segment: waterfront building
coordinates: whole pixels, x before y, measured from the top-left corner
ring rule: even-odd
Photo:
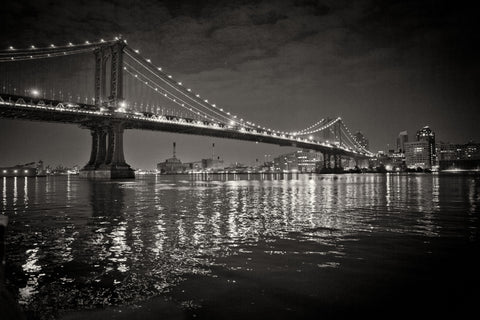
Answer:
[[[416,138],[417,136],[417,142],[426,142],[428,143],[429,151],[429,166],[430,168],[435,165],[436,165],[436,151],[435,138],[435,134],[429,127],[428,125],[417,131]]]
[[[449,160],[456,160],[457,158],[457,153],[458,145],[449,143],[441,142],[440,142],[436,144],[436,151],[437,159],[439,162]]]
[[[436,146],[439,163],[439,170],[480,170],[480,144],[478,143],[470,142],[466,144],[455,144],[440,142]]]
[[[296,170],[300,172],[315,172],[317,164],[321,160],[321,156],[318,152],[314,152],[309,150],[298,150],[291,153],[281,155],[273,159],[274,165],[275,170],[280,171],[289,171]]]
[[[212,158],[204,159],[201,160],[202,168],[202,169],[207,170],[219,170],[224,169],[225,165],[224,166],[224,161],[218,157],[217,158],[217,159]]]
[[[197,172],[202,170],[202,162],[201,160],[199,161],[195,161],[187,163],[184,163],[184,165],[187,171],[190,171]]]
[[[157,170],[163,173],[171,174],[172,173],[181,173],[186,169],[180,160],[176,158],[176,144],[177,143],[173,142],[173,154],[172,158],[167,159],[163,162],[157,164]]]
[[[405,143],[405,163],[408,168],[417,168],[419,167],[423,169],[431,169],[432,167],[431,144],[427,141],[417,141],[413,142],[409,142]]]
[[[400,153],[405,153],[405,143],[408,142],[408,133],[407,131],[404,131],[400,132],[397,138],[397,152]]]
[[[369,150],[369,141],[362,132],[358,131],[354,136],[356,140],[361,146],[367,150]]]

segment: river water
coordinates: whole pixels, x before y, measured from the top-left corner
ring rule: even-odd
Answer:
[[[34,319],[236,319],[332,319],[359,316],[382,318],[447,315],[460,317],[474,310],[479,297],[479,251],[480,179],[479,175],[397,174],[345,174],[341,175],[216,175],[140,176],[131,181],[91,181],[72,176],[33,178],[3,178],[0,182],[0,210],[10,218],[6,236],[6,286],[28,317]]]

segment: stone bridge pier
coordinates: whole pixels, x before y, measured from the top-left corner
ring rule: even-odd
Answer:
[[[92,143],[90,159],[86,166],[80,172],[80,176],[85,178],[98,179],[112,179],[135,178],[134,170],[124,161],[123,140],[124,124],[120,121],[113,121],[108,124],[102,124],[89,126],[92,138]]]

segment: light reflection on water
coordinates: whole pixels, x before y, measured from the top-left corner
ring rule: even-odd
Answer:
[[[454,233],[458,236],[466,235],[472,241],[478,241],[478,208],[480,201],[480,179],[476,177],[461,177],[425,175],[251,175],[227,176],[144,176],[132,181],[86,181],[73,176],[17,179],[2,179],[2,213],[9,215],[7,284],[22,304],[40,314],[48,314],[60,306],[65,309],[98,306],[140,301],[167,292],[187,274],[211,274],[217,259],[239,254],[252,255],[252,248],[262,242],[272,243],[273,248],[264,252],[271,255],[313,255],[317,261],[318,273],[325,268],[342,268],[343,261],[349,258],[347,241],[357,241],[376,234],[393,234],[417,236],[428,238]],[[299,242],[295,249],[273,246],[280,240],[291,240]],[[311,245],[303,247],[302,243],[316,243],[313,251]],[[469,217],[458,217],[466,211]],[[234,267],[249,270],[250,266]]]

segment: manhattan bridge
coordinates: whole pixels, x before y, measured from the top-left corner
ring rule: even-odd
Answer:
[[[134,172],[125,161],[123,146],[123,132],[127,129],[140,129],[209,136],[266,143],[312,150],[323,154],[323,168],[341,167],[341,158],[359,160],[373,156],[355,138],[341,118],[324,118],[304,128],[291,131],[280,131],[249,121],[218,106],[177,80],[149,59],[143,57],[138,51],[129,47],[126,40],[118,37],[112,40],[104,40],[59,46],[52,44],[46,47],[10,48],[0,52],[0,118],[67,123],[76,125],[91,131],[92,143],[90,159],[81,172],[82,176],[92,178],[134,178]]]

